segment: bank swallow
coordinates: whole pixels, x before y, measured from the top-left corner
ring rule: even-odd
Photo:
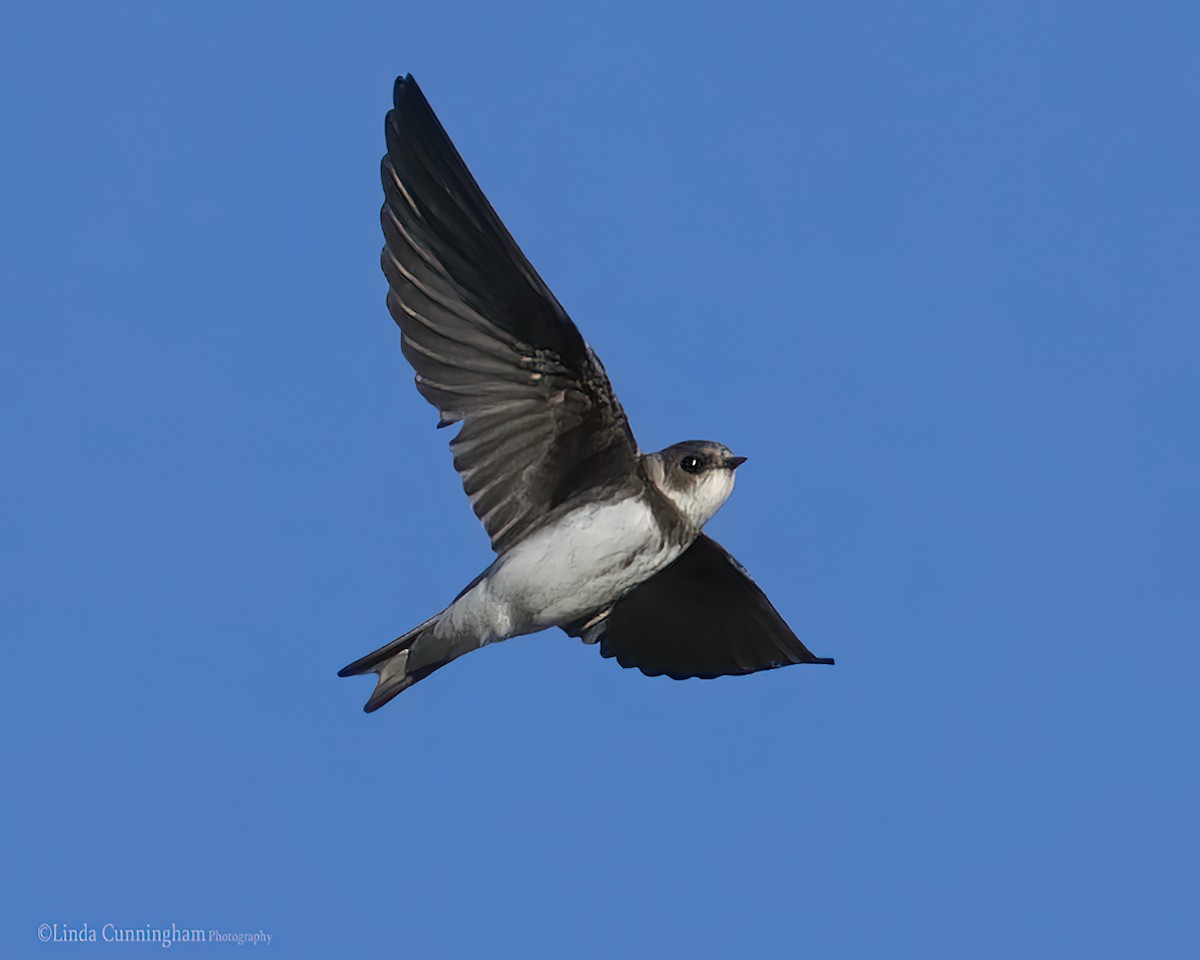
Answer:
[[[740,675],[798,663],[834,663],[814,656],[797,638],[743,567],[701,530],[730,495],[742,458],[717,442],[692,440],[642,454],[599,360],[515,242],[475,182],[411,75],[396,80],[393,109],[386,115],[382,265],[389,284],[388,309],[402,332],[402,352],[414,369],[417,391],[440,412],[439,427],[462,423],[450,447],[467,496],[489,536],[497,558],[444,609],[402,636],[342,669],[339,677],[375,673],[378,681],[364,709],[369,712],[458,657],[487,644],[554,627],[599,647],[602,655],[649,675],[682,679]]]

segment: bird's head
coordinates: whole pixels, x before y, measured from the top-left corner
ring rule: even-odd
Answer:
[[[712,517],[728,498],[734,486],[734,472],[747,458],[734,455],[725,445],[716,442],[691,440],[682,442],[643,457],[647,476],[654,485],[676,508],[692,527],[698,531]]]

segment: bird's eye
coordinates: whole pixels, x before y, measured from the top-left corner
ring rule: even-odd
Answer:
[[[703,461],[699,456],[691,455],[684,458],[680,463],[681,468],[685,471],[693,474],[701,472],[703,465]]]

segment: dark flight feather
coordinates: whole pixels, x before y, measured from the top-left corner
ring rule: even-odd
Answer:
[[[570,319],[520,250],[480,190],[412,77],[398,79],[386,123],[387,151],[381,166],[386,200],[380,215],[385,236],[382,265],[390,287],[387,306],[402,332],[402,351],[416,372],[417,390],[440,411],[439,427],[462,421],[461,431],[450,445],[465,490],[499,554],[518,541],[532,525],[568,498],[593,487],[621,484],[637,472],[637,445],[602,366]]]
[[[712,539],[702,534],[674,563],[640,584],[616,603],[606,617],[585,630],[587,619],[568,628],[569,633],[600,644],[601,653],[627,668],[636,667],[649,676],[665,675],[677,679],[741,675],[793,664],[834,664],[832,659],[815,657],[798,639],[761,590],[731,555]]]

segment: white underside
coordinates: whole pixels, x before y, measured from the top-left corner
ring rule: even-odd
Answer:
[[[474,637],[483,642],[499,640],[571,622],[614,602],[618,597],[675,560],[683,548],[665,543],[648,504],[640,497],[612,503],[589,503],[563,517],[558,523],[533,533],[496,561],[485,577],[444,612],[436,630],[441,637]]]

